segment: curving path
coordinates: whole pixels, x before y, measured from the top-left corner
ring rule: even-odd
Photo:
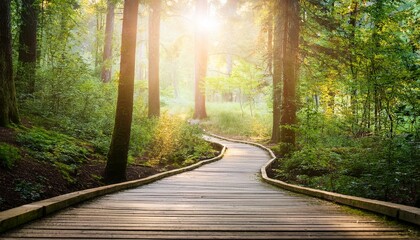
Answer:
[[[229,147],[225,156],[221,161],[206,165],[196,170],[167,178],[148,185],[105,196],[89,202],[64,210],[59,213],[27,225],[20,229],[12,231],[0,236],[0,239],[28,238],[45,239],[55,238],[60,239],[173,239],[390,239],[405,238],[403,230],[388,227],[372,219],[344,212],[339,206],[326,202],[281,190],[260,181],[258,174],[260,167],[270,159],[266,152],[254,146],[211,138]]]

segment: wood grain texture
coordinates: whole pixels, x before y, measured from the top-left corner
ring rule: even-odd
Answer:
[[[240,143],[234,143],[222,140],[212,139],[226,145],[228,149],[223,159],[217,162],[206,165],[196,170],[167,178],[148,185],[104,196],[86,203],[69,208],[49,217],[36,221],[21,228],[0,235],[0,239],[19,239],[23,238],[34,239],[401,239],[417,239],[408,235],[404,230],[389,226],[372,218],[351,214],[343,211],[341,207],[331,203],[282,190],[262,182],[258,174],[260,167],[270,158],[265,151],[253,146]]]

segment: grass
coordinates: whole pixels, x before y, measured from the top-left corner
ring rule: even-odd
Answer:
[[[270,138],[272,122],[271,114],[265,102],[258,103],[253,110],[252,116],[248,105],[241,106],[239,102],[206,102],[206,108],[208,118],[200,122],[200,127],[209,132],[220,135],[233,138],[262,142],[266,141]],[[166,102],[162,109],[171,115],[176,115],[176,116],[186,120],[192,118],[194,110],[194,102],[186,96]]]
[[[269,113],[267,108],[261,103],[258,107],[258,111],[254,111],[252,116],[249,111],[242,111],[239,103],[209,103],[207,106],[207,110],[209,118],[202,123],[202,127],[206,130],[213,133],[235,138],[245,138],[254,141],[265,141],[270,138],[271,130],[271,116]]]

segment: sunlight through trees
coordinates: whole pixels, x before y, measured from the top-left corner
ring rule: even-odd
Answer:
[[[208,131],[237,138],[254,140],[271,146],[280,157],[273,170],[277,176],[299,184],[415,205],[419,203],[419,173],[420,111],[419,62],[420,56],[419,31],[420,8],[417,0],[388,1],[384,0],[363,1],[359,0],[316,1],[308,0],[164,0],[137,1],[103,0],[6,0],[1,2],[0,27],[0,125],[11,132],[20,121],[19,112],[24,127],[42,127],[88,141],[102,155],[109,153],[109,161],[104,176],[108,182],[124,181],[126,165],[145,160],[150,149],[170,149],[164,156],[195,155],[188,150],[169,147],[169,138],[155,128],[169,129],[173,126],[185,126],[168,120],[195,124]],[[77,168],[64,161],[56,165],[67,174]],[[198,133],[188,129],[182,139],[193,143]],[[162,148],[156,139],[164,139]],[[358,156],[367,156],[363,163]]]

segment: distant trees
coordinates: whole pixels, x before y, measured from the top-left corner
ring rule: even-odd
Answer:
[[[400,132],[412,132],[418,125],[417,117],[419,112],[418,101],[414,96],[418,94],[417,90],[418,66],[415,62],[419,57],[418,50],[420,45],[414,39],[419,39],[418,21],[415,15],[418,4],[412,0],[394,2],[379,0],[366,2],[358,0],[353,0],[343,4],[328,4],[324,2],[309,1],[302,3],[303,10],[308,14],[303,22],[302,42],[301,51],[305,58],[302,62],[302,82],[301,91],[306,99],[302,103],[302,107],[307,115],[318,116],[312,119],[308,117],[304,123],[308,129],[302,136],[313,142],[313,138],[309,133],[315,133],[311,130],[322,131],[319,125],[323,125],[340,120],[343,124],[340,129],[345,129],[355,137],[368,136],[372,135],[393,137]]]
[[[11,0],[2,0],[0,3],[0,72],[0,126],[6,126],[11,123],[19,123],[20,121],[16,103],[16,94],[14,81],[13,76],[12,48],[11,21]]]
[[[118,89],[118,95],[115,122],[110,148],[108,154],[107,164],[105,170],[105,181],[109,183],[114,183],[124,181],[126,178],[126,171],[131,129],[133,106],[134,83],[137,27],[138,9],[138,0],[125,0],[124,5],[121,51],[120,74]]]
[[[26,86],[23,88],[27,94],[33,94],[35,91],[35,75],[36,71],[37,51],[37,32],[38,22],[37,17],[38,13],[37,0],[22,0],[21,17],[20,21],[19,40],[19,49],[17,77],[17,81],[23,82],[19,84]]]
[[[208,15],[208,5],[207,0],[195,0],[195,12],[197,21],[195,24],[195,108],[193,118],[196,119],[203,119],[207,117],[206,109],[205,90],[205,79],[207,71],[208,55],[208,34],[205,28],[202,26],[206,19]]]
[[[115,0],[107,0],[107,13],[106,17],[105,36],[103,55],[103,64],[102,68],[101,77],[102,81],[105,83],[109,82],[111,80],[112,60],[112,45],[114,28],[115,8]]]
[[[161,4],[161,0],[150,0],[149,25],[149,51],[148,55],[149,63],[149,75],[148,114],[149,117],[159,117],[160,113],[160,103],[159,80],[159,69],[160,37],[160,20]]]

